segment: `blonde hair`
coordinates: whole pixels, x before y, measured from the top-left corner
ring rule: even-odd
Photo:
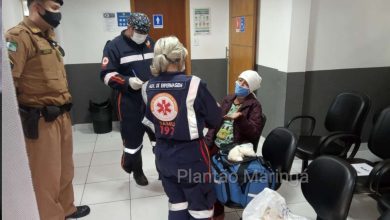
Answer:
[[[184,69],[185,64],[185,60],[188,54],[187,50],[183,45],[178,39],[177,37],[173,36],[169,36],[161,38],[156,42],[154,50],[154,56],[153,61],[151,67],[151,71],[154,76],[158,76],[161,72],[165,72],[170,64],[178,64],[179,70]]]

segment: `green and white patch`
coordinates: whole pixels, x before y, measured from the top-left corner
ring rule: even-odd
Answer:
[[[18,44],[15,42],[6,42],[7,49],[12,52],[16,52],[17,50]]]

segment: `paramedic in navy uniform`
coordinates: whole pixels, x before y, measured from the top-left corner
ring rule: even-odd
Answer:
[[[216,199],[210,169],[210,160],[208,150],[203,140],[203,132],[204,126],[214,128],[219,125],[221,118],[221,111],[216,102],[206,87],[205,83],[195,76],[188,76],[184,74],[187,51],[175,36],[160,38],[156,43],[153,60],[152,73],[156,76],[143,85],[142,93],[146,106],[145,116],[143,123],[155,131],[157,142],[155,152],[158,167],[164,189],[169,199],[169,220],[210,219],[213,215],[213,204]]]
[[[150,28],[150,22],[147,16],[142,13],[131,13],[128,22],[128,28],[113,40],[108,42],[103,50],[102,68],[100,76],[104,83],[116,91],[116,98],[118,109],[118,116],[121,126],[121,135],[123,140],[124,150],[121,163],[123,169],[130,174],[132,171],[135,180],[138,185],[147,185],[148,181],[143,172],[141,150],[145,128],[142,124],[144,109],[144,104],[142,100],[141,89],[143,83],[151,78],[150,66],[152,62],[154,43],[148,35]]]

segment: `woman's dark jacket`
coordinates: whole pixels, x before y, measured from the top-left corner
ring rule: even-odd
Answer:
[[[259,141],[263,126],[264,125],[261,124],[265,122],[261,121],[262,109],[261,105],[254,95],[250,93],[245,99],[238,111],[242,113],[242,115],[233,121],[233,138],[235,144],[251,142],[256,147]],[[218,132],[220,128],[223,124],[223,120],[221,120],[221,124],[215,129],[210,129],[205,137],[205,141],[207,145],[213,153],[215,146],[214,141]],[[235,95],[227,95],[223,100],[221,104],[222,114],[223,116],[227,114],[231,107],[236,97]]]

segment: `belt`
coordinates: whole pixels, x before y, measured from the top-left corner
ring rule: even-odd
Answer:
[[[72,107],[72,103],[68,103],[61,106],[57,106],[51,105],[45,106],[41,108],[29,107],[30,106],[19,105],[19,108],[27,112],[29,112],[33,110],[38,110],[40,114],[40,116],[42,116],[44,117],[46,121],[51,122],[49,121],[54,121],[58,116],[64,114],[62,113],[68,112],[70,111]]]

